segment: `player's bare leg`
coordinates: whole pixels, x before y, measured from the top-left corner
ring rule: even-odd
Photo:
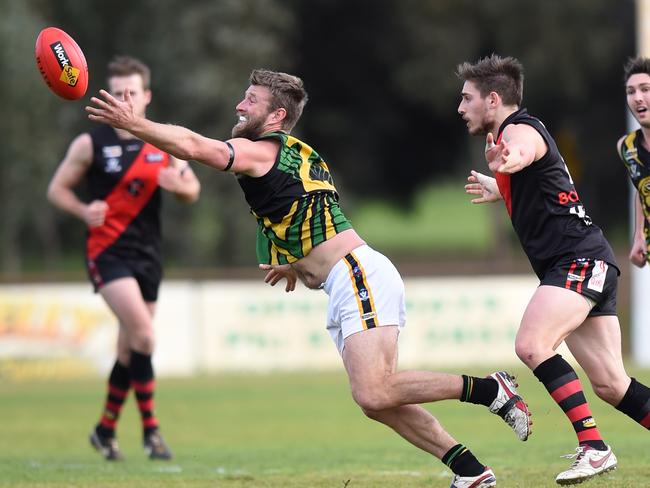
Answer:
[[[462,377],[439,373],[406,374],[396,373],[398,327],[385,326],[351,335],[345,341],[343,359],[349,378],[353,397],[368,417],[389,426],[410,443],[442,460],[455,474],[453,486],[463,487],[471,479],[475,486],[487,487],[496,485],[496,478],[490,469],[479,462],[471,452],[447,433],[435,417],[415,403],[460,397],[462,386]],[[427,389],[426,396],[420,396],[419,388]],[[394,375],[403,375],[397,382],[391,381]],[[426,383],[440,381],[439,386]],[[416,400],[424,398],[429,400]]]
[[[526,440],[530,432],[530,422],[528,408],[516,391],[516,387],[510,376],[504,372],[495,373],[484,379],[458,375],[418,370],[396,372],[398,327],[393,326],[384,326],[351,335],[346,340],[343,355],[351,380],[353,397],[361,407],[370,411],[380,411],[403,405],[427,403],[449,399],[468,401],[489,407],[490,411],[501,416],[516,433],[520,440]],[[472,398],[480,394],[481,386],[487,390],[481,399]],[[361,377],[357,382],[352,380],[353,374]],[[472,395],[468,393],[468,380],[471,384]]]
[[[630,385],[631,381],[625,370],[622,355],[621,333],[618,318],[613,315],[587,317],[584,324],[567,337],[565,341],[571,352],[587,375],[597,396],[608,403],[614,406],[619,404]]]
[[[120,320],[121,330],[125,333],[127,340],[128,352],[123,349],[119,351],[119,355],[129,355],[129,368],[137,402],[141,415],[143,427],[143,443],[145,451],[151,459],[170,459],[172,455],[159,431],[157,418],[154,414],[154,400],[155,382],[151,358],[154,348],[153,314],[155,310],[155,302],[145,302],[141,295],[139,285],[134,278],[128,277],[115,280],[102,287],[100,292],[111,309]]]
[[[108,305],[125,329],[130,349],[145,354],[152,354],[154,347],[154,335],[151,310],[142,297],[137,281],[130,277],[125,277],[110,282],[100,289],[100,293]]]
[[[585,298],[570,290],[554,286],[539,286],[533,296],[524,312],[515,342],[515,350],[518,356],[532,371],[541,363],[554,355],[556,349],[566,337],[583,323],[592,307]]]
[[[554,286],[539,286],[525,311],[516,339],[516,352],[520,359],[532,369],[536,377],[542,382],[553,399],[562,409],[575,430],[579,445],[575,454],[570,455],[575,459],[570,468],[557,476],[556,481],[560,484],[569,484],[578,483],[598,474],[614,469],[617,461],[610,448],[604,443],[583,392],[581,383],[573,367],[554,351],[569,334],[578,334],[592,306],[584,297],[570,290]]]

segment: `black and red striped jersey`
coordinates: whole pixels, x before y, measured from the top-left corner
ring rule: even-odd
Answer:
[[[120,139],[114,129],[106,124],[93,129],[90,133],[93,149],[93,160],[86,174],[86,180],[90,200],[105,200],[109,206],[103,226],[88,229],[86,248],[87,258],[93,260],[109,249],[111,254],[128,258],[145,256],[156,260],[160,259],[161,226],[160,222],[161,196],[158,184],[158,174],[161,168],[169,165],[170,158],[168,154],[149,144],[137,139]]]
[[[613,252],[599,227],[593,224],[580,200],[571,176],[554,140],[540,120],[528,114],[527,110],[522,108],[505,119],[498,131],[497,141],[501,140],[504,129],[510,124],[527,124],[536,130],[543,138],[547,147],[547,152],[542,158],[518,172],[511,174],[495,173],[497,183],[511,219],[513,227],[536,274],[541,279],[547,270],[563,258],[587,258],[600,259],[616,266]]]

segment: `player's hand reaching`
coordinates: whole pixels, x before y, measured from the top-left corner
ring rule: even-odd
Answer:
[[[285,291],[290,292],[295,290],[297,279],[297,275],[294,269],[289,264],[279,265],[274,265],[260,264],[259,268],[263,270],[268,271],[264,278],[264,282],[274,286],[282,279],[286,279],[286,284]]]
[[[494,137],[492,133],[488,133],[486,137],[485,154],[485,158],[491,171],[496,172],[499,167],[503,164],[502,157],[503,143],[495,144]]]
[[[88,227],[97,227],[103,225],[105,220],[106,213],[109,207],[105,201],[101,200],[95,200],[85,206],[83,217]]]
[[[494,202],[502,199],[495,178],[490,177],[478,172],[472,170],[470,176],[467,177],[469,183],[465,185],[465,190],[468,195],[478,195],[478,197],[471,200],[471,203],[476,204]]]
[[[119,100],[104,90],[100,90],[99,95],[103,98],[91,97],[90,101],[95,106],[86,106],[85,109],[90,120],[107,124],[117,128],[128,130],[132,127],[137,119],[129,90],[125,90],[123,100]]]
[[[486,137],[485,156],[488,166],[493,172],[497,172],[509,174],[515,173],[521,170],[530,164],[525,155],[523,148],[518,143],[509,143],[503,140],[496,144],[492,133],[488,133]]]
[[[497,172],[509,174],[516,173],[530,164],[525,159],[523,150],[519,145],[502,142],[501,158],[502,164],[497,168]]]

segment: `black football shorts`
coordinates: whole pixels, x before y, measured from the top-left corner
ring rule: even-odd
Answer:
[[[564,259],[548,270],[539,285],[548,285],[566,288],[576,292],[596,303],[587,316],[616,315],[616,297],[619,271],[617,267],[604,261],[590,258]]]
[[[132,277],[136,279],[142,294],[143,299],[148,302],[156,302],[159,288],[162,277],[162,268],[160,262],[146,257],[132,258],[124,258],[105,252],[93,260],[87,259],[86,264],[89,277],[96,293],[103,286],[116,279],[126,277]]]

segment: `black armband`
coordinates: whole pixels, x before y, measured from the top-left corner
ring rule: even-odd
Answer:
[[[224,171],[228,171],[232,166],[234,162],[235,154],[233,146],[228,142],[227,141],[224,143],[228,146],[229,152],[229,159],[227,165],[223,170]]]

